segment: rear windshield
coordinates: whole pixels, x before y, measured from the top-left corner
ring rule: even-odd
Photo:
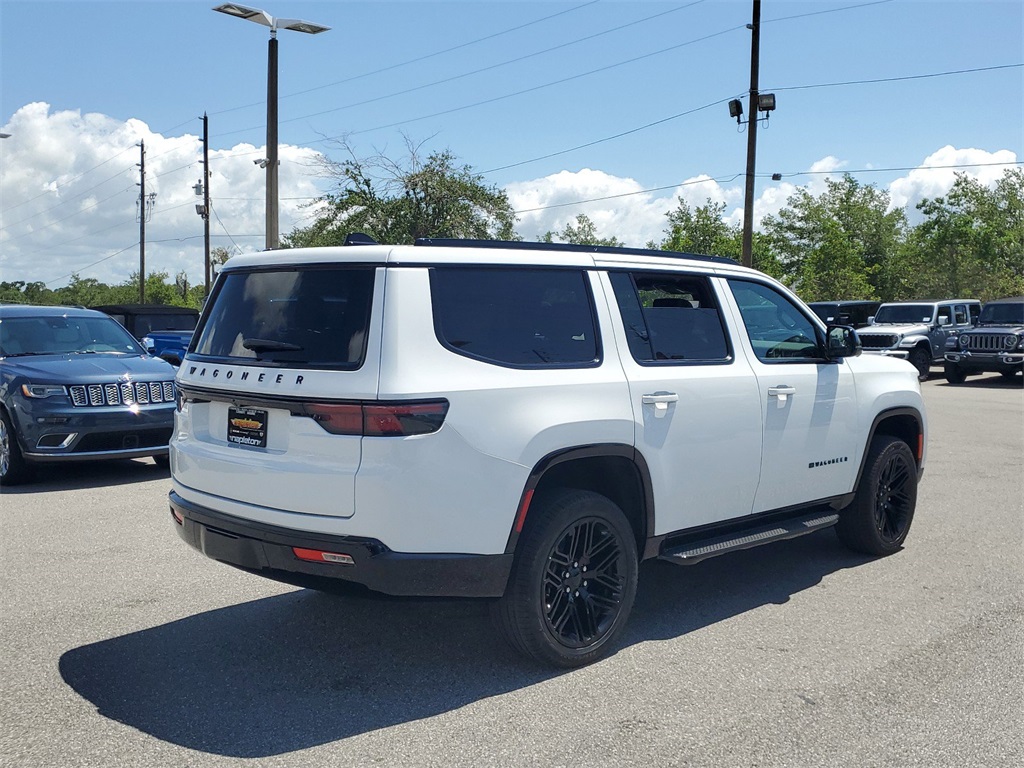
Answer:
[[[373,267],[327,268],[306,268],[227,273],[220,278],[209,314],[199,331],[193,352],[199,355],[245,362],[308,367],[326,367],[353,370],[361,366],[364,359],[374,280]]]

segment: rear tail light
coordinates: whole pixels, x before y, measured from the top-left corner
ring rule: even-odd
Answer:
[[[346,404],[310,403],[305,406],[305,413],[314,419],[324,430],[333,434],[381,437],[386,436],[405,436],[435,433],[443,424],[449,405],[447,400],[388,403],[350,403]]]

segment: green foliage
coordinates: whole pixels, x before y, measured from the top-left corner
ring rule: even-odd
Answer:
[[[516,220],[506,194],[496,187],[486,185],[481,175],[474,173],[469,165],[458,166],[451,151],[432,153],[422,162],[416,147],[408,144],[408,156],[402,164],[380,155],[363,159],[353,156],[341,163],[325,161],[326,169],[339,188],[318,201],[326,208],[308,227],[298,228],[283,239],[285,247],[341,245],[349,233],[362,232],[382,243],[409,244],[422,237],[518,240],[512,228]]]
[[[917,287],[925,295],[981,298],[985,300],[1003,296],[1024,294],[1024,171],[1016,168],[1006,172],[992,190],[964,174],[958,174],[954,184],[947,196],[923,200],[917,206],[926,218],[915,230],[909,257],[915,270]]]
[[[616,247],[620,247],[624,244],[615,237],[607,238],[602,238],[597,235],[595,223],[583,213],[576,215],[575,226],[571,223],[567,224],[561,232],[557,233],[548,232],[540,238],[540,242],[552,243],[557,241],[572,244]]]
[[[826,190],[815,198],[807,189],[798,189],[787,201],[787,206],[776,216],[765,217],[762,226],[779,256],[784,280],[806,300],[887,299],[885,287],[895,278],[887,272],[893,265],[889,260],[905,237],[907,221],[901,209],[889,210],[889,195],[871,185],[863,185],[848,175],[839,180],[826,179]]]

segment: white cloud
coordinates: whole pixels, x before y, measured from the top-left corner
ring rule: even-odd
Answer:
[[[1016,163],[1017,155],[1008,149],[994,152],[970,148],[958,149],[948,145],[925,158],[920,167],[890,184],[891,208],[905,207],[909,215],[914,213],[918,202],[925,198],[934,198],[946,194],[953,185],[957,173],[965,174],[990,187],[1003,175],[1008,164]],[[972,166],[954,168],[948,166]]]
[[[172,278],[183,269],[194,284],[203,280],[203,223],[194,206],[201,201],[192,188],[202,176],[202,142],[197,135],[165,136],[154,133],[139,120],[119,121],[104,115],[65,111],[50,112],[50,105],[39,102],[20,108],[2,130],[12,135],[0,143],[0,281],[46,282],[53,289],[67,284],[72,273],[111,284],[121,283],[139,269],[139,228],[138,218],[140,142],[145,142],[146,192],[156,194],[151,218],[146,225],[146,272],[167,272]],[[244,144],[210,153],[212,207],[216,214],[211,220],[211,246],[255,251],[263,248],[265,173],[252,162],[266,156],[264,148]],[[322,192],[320,182],[312,173],[317,153],[307,148],[280,146],[280,229],[283,234],[304,223],[309,213],[305,206]]]

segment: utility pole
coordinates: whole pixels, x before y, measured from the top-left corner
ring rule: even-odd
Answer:
[[[276,27],[271,28],[268,50],[267,134],[266,219],[266,229],[265,246],[267,250],[277,249],[279,245],[278,159],[278,42],[276,34]]]
[[[758,108],[759,48],[759,36],[761,5],[761,0],[753,0],[753,8],[752,23],[747,27],[752,31],[751,46],[751,54],[748,132],[742,243],[742,264],[748,267],[752,267],[752,235],[755,186],[757,112]]]
[[[205,255],[204,260],[204,296],[208,297],[210,293],[211,273],[210,250],[210,213],[211,215],[209,184],[210,178],[209,155],[208,122],[207,115],[204,111],[203,119],[203,167],[204,171],[203,188],[204,200],[203,204],[204,234]]]
[[[139,205],[140,237],[140,259],[139,282],[139,304],[145,304],[145,245],[146,241],[145,232],[146,216],[145,167],[145,154],[144,141],[140,141],[140,190]]]

